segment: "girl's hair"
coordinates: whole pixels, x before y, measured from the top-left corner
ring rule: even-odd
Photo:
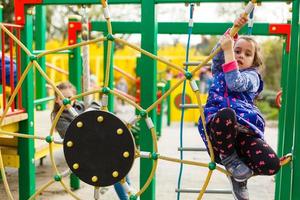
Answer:
[[[69,82],[63,82],[61,83],[56,86],[60,91],[63,90],[68,89],[72,90],[75,95],[77,92],[75,87]],[[55,117],[60,108],[60,105],[55,101],[52,112],[51,113],[51,120],[54,120]],[[59,97],[57,93],[55,93],[55,99],[59,98]]]
[[[246,36],[242,36],[238,38],[238,40],[243,39],[254,44],[255,49],[254,54],[253,66],[260,67],[264,66],[263,65],[263,61],[262,56],[259,45],[258,44],[253,38],[254,37]]]

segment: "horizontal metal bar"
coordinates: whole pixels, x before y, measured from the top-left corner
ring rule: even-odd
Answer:
[[[194,147],[180,147],[179,146],[178,151],[207,151],[207,149],[206,148]]]
[[[122,22],[118,21],[114,21],[112,22],[111,22],[113,29],[113,34],[118,33],[141,33],[141,26],[142,28],[141,22],[137,22],[125,21]],[[102,21],[92,21],[91,24],[91,30],[94,31],[100,31],[107,32],[107,27],[106,22]]]
[[[213,35],[222,35],[227,29],[232,27],[232,23],[222,23],[194,23],[193,31],[192,34]],[[186,30],[188,29],[188,23],[184,22],[158,22],[158,34],[186,34]],[[113,21],[112,24],[113,29],[113,33],[141,33],[141,22],[119,21]],[[252,35],[278,35],[270,33],[269,29],[270,27],[270,23],[255,23],[253,30]],[[107,32],[106,22],[102,21],[92,21],[91,24],[92,24],[91,29],[93,31],[98,31]],[[239,33],[243,34],[247,33],[247,28],[246,26],[241,29]]]
[[[186,66],[197,66],[201,64],[203,62],[184,62],[183,65]],[[211,62],[208,63],[203,66],[210,66],[211,64]]]
[[[200,108],[198,106],[200,105],[196,104],[186,104],[182,105],[184,104],[179,104],[180,109],[181,108],[190,109],[196,109]],[[202,105],[203,108],[205,105]]]
[[[36,105],[46,102],[56,99],[55,98],[54,96],[50,96],[50,97],[43,98],[34,100],[34,105]]]
[[[64,51],[59,51],[51,54],[68,54],[74,52],[71,50],[62,50]],[[34,50],[33,52],[34,54],[38,54],[46,52],[48,50]]]
[[[205,23],[201,22],[203,23],[194,23],[193,27],[192,34],[215,35],[223,35],[225,31],[229,28],[231,28],[233,24],[231,23]],[[177,23],[171,22],[173,23],[167,22],[159,22],[158,25],[158,33],[163,34],[186,34],[186,30],[188,29],[188,23],[184,22],[175,22]],[[270,23],[255,23],[252,34],[255,35],[270,35],[269,30]],[[247,28],[245,25],[238,33],[243,34],[247,33]]]
[[[210,190],[206,190],[205,193],[214,194],[232,194],[232,191],[227,189],[212,189]],[[200,190],[199,189],[191,188],[187,188],[183,189],[175,189],[175,192],[186,193],[200,193]]]

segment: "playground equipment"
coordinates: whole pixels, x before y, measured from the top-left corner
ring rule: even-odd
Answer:
[[[8,108],[7,101],[8,96],[16,91],[17,99],[11,103],[7,117],[3,119],[2,129],[6,131],[14,132],[18,132],[21,127],[20,123],[28,118],[28,114],[23,106],[23,98],[22,91],[15,88],[15,82],[17,82],[16,77],[19,81],[21,75],[20,60],[20,54],[21,50],[19,46],[16,47],[15,54],[14,51],[14,43],[12,39],[9,39],[7,44],[9,48],[7,57],[5,54],[4,48],[5,44],[5,35],[2,31],[1,40],[2,58],[10,58],[8,59],[2,59],[1,66],[6,66],[6,61],[9,60],[10,66],[8,71],[6,71],[6,67],[3,67],[2,76],[2,81],[3,79],[1,90],[2,90],[1,107],[1,112]],[[8,136],[0,136],[0,141],[2,152],[4,159],[4,165],[7,166],[18,168],[20,167],[20,163],[22,159],[18,153],[17,147],[19,143],[17,138],[15,138]],[[34,158],[35,160],[43,158],[47,154],[48,146],[36,144],[35,147],[35,151]],[[14,33],[19,40],[22,27],[18,25],[8,24],[2,24],[13,33]],[[6,76],[7,72],[9,75],[9,81]],[[16,63],[16,70],[14,68],[14,62]],[[59,145],[54,145],[55,150]],[[16,55],[16,62],[14,60],[14,55]],[[9,82],[9,86],[5,85]],[[20,152],[22,149],[20,146]]]
[[[151,119],[155,106],[165,98],[173,91],[175,87],[171,88],[154,103],[153,103],[149,106],[143,101],[149,97],[149,89],[147,96],[143,94],[146,84],[155,89],[155,85],[150,76],[154,74],[149,73],[149,76],[145,76],[145,79],[141,78],[142,84],[141,106],[138,105],[122,96],[114,90],[110,90],[108,86],[108,80],[106,79],[104,86],[100,91],[104,94],[102,99],[103,103],[103,110],[107,109],[108,102],[107,97],[108,94],[113,94],[123,99],[129,103],[135,106],[139,109],[140,113],[127,123],[129,127],[141,118],[145,118],[144,130],[150,129],[153,140],[153,145],[149,137],[151,135],[146,135],[148,131],[145,131],[145,135],[141,135],[141,140],[151,144],[141,144],[141,151],[134,150],[137,157],[150,158],[144,163],[142,158],[142,166],[146,164],[149,166],[145,167],[144,173],[147,177],[141,180],[143,186],[140,191],[135,194],[132,194],[131,199],[136,199],[136,197],[142,194],[141,198],[154,199],[154,185],[150,185],[150,181],[154,175],[155,167],[156,169],[157,159],[161,159],[170,161],[179,162],[200,166],[205,166],[210,168],[208,179],[209,180],[212,170],[217,169],[225,173],[222,169],[215,165],[213,161],[209,164],[200,163],[191,161],[187,161],[176,159],[166,157],[158,154],[154,125]],[[28,30],[30,33],[30,24],[32,19],[30,15],[26,15],[26,22],[23,29],[24,33],[22,40],[25,42],[25,46],[21,44],[2,24],[1,29],[5,31],[8,35],[23,48],[22,57],[26,58],[22,64],[30,62],[27,66],[23,68],[23,74],[15,90],[19,90],[21,85],[24,80],[23,87],[23,91],[27,89],[29,95],[29,90],[33,83],[27,80],[24,81],[25,77],[31,74],[30,69],[34,66],[42,75],[53,88],[54,88],[61,98],[64,98],[49,79],[38,64],[36,59],[55,51],[59,51],[84,45],[94,42],[100,42],[108,39],[108,48],[109,50],[112,42],[119,42],[137,50],[148,56],[166,64],[183,73],[186,76],[181,78],[175,86],[179,85],[186,79],[190,80],[191,86],[197,97],[200,111],[201,109],[201,104],[199,96],[199,92],[194,81],[191,79],[193,74],[203,66],[202,64],[198,66],[190,72],[183,70],[183,69],[145,51],[140,48],[130,44],[125,41],[115,37],[111,33],[110,21],[106,1],[102,1],[103,6],[106,11],[106,17],[108,25],[109,33],[105,38],[100,38],[86,42],[84,42],[51,51],[47,51],[36,56],[34,56],[26,46],[30,48],[31,43],[28,38]],[[292,30],[296,29],[295,35],[292,34],[292,51],[295,58],[296,62],[292,63],[295,71],[297,62],[298,43],[299,15],[299,1],[293,1],[295,15],[292,22]],[[32,136],[32,128],[30,128],[30,122],[33,121],[33,117],[29,115],[29,117],[26,121],[24,132],[29,133],[29,135],[25,134],[15,134],[1,130],[1,133],[5,135],[13,135],[18,137],[39,139],[42,140],[46,140],[49,144],[51,150],[53,143],[60,143],[60,141],[56,141],[52,139],[53,129],[52,129],[50,135],[46,137],[42,137]],[[36,193],[36,195],[44,189],[56,181],[60,182],[67,191],[69,191],[72,196],[76,198],[76,197],[65,185],[61,179],[61,177],[69,174],[69,170],[60,174],[55,166],[55,162],[51,154],[53,167],[54,167],[57,174],[55,175],[53,180],[51,180],[39,190]],[[68,108],[72,111],[69,107],[70,101],[79,97],[99,92],[99,90],[95,90],[75,96],[70,99],[65,99],[64,104],[60,110],[60,114],[64,108]],[[149,10],[154,10],[154,1],[142,1],[142,8]],[[21,196],[27,199],[29,197],[34,193],[31,182],[28,182],[29,190]],[[24,104],[27,111],[34,108],[32,106],[33,99],[29,98]],[[290,185],[289,189],[291,190],[289,193],[292,199],[297,199],[297,195],[295,189]],[[88,176],[93,183],[97,183],[95,189],[96,191],[100,183],[98,177]],[[25,163],[30,167],[33,167],[30,159],[32,155],[30,156],[23,156],[26,157]],[[9,191],[8,189],[3,166],[0,166],[7,191]],[[110,68],[110,56],[108,56],[106,74],[109,75]],[[293,178],[298,175],[296,171],[289,171],[289,173],[293,172],[292,180],[297,183],[298,179]],[[208,181],[205,182],[203,189],[199,195],[199,199],[201,198],[206,188]],[[72,143],[64,142],[64,148],[67,149],[72,147]],[[80,169],[80,164],[69,166],[73,170]],[[12,97],[8,103],[9,107],[12,103],[13,100],[17,92],[13,92]],[[154,66],[154,62],[149,59],[143,58],[150,64],[146,66]],[[81,121],[77,121],[76,126],[78,128],[84,127],[84,123],[78,123]],[[99,117],[99,122],[102,122],[101,116],[103,111],[99,111],[97,119]],[[1,118],[1,125],[8,110],[7,108]],[[123,157],[126,158],[132,153],[129,150],[128,153],[124,152]],[[114,170],[111,174],[114,178],[119,177],[119,173],[114,173]],[[127,128],[121,131],[116,130],[116,133],[122,135],[123,131],[127,132]],[[155,98],[156,93],[150,93],[150,100]],[[92,113],[87,113],[87,117],[95,118]],[[19,22],[24,19],[17,14],[17,19]],[[297,79],[296,72],[292,81],[295,83]],[[296,167],[297,163],[297,157],[293,162],[293,166]],[[297,152],[296,143],[294,143],[294,154]],[[203,63],[207,62],[213,55],[212,53]],[[107,116],[113,118],[111,113],[106,112]],[[57,118],[56,118],[52,127],[54,127],[59,116],[59,113]],[[79,115],[76,120],[81,119],[84,115]],[[146,38],[149,42],[149,38],[153,38],[153,34]],[[146,36],[150,33],[143,30]],[[297,118],[296,111],[292,116]],[[239,30],[233,29],[232,34]],[[290,151],[291,144],[286,148]],[[24,139],[25,143],[31,140]],[[294,102],[298,102],[295,97]],[[149,184],[150,186],[146,191],[146,189]],[[90,3],[95,3],[97,2],[91,1]],[[293,134],[295,131],[293,128],[292,130]],[[142,109],[147,106],[146,110]],[[30,146],[28,144],[28,152]],[[26,3],[31,5],[31,2]],[[153,45],[152,41],[149,43]],[[291,123],[295,121],[292,119]],[[29,173],[23,172],[27,175]],[[49,1],[47,1],[48,5]],[[0,162],[2,164],[1,159]],[[148,176],[150,172],[150,176]]]
[[[119,92],[124,96],[132,100],[138,104],[140,103],[140,99],[141,83],[140,78],[141,74],[146,73],[143,72],[141,67],[135,70],[136,78],[131,75],[130,73],[126,72],[119,67],[112,65],[114,70],[110,71],[110,80],[112,80],[112,83],[110,83],[110,88],[113,87],[114,79],[115,81],[114,75],[115,71],[122,74],[126,78],[134,83],[136,90],[135,98],[129,95],[117,90]],[[79,22],[77,18],[71,18],[68,25],[69,29],[68,30],[68,38],[69,44],[75,44],[79,42],[78,38],[80,38],[79,33],[83,31],[83,23]],[[164,106],[164,101],[158,105],[156,115],[156,121],[157,127],[156,125],[157,136],[161,136],[162,123]],[[89,27],[89,31],[100,32],[106,32],[105,26],[102,26],[103,22],[95,21],[91,21],[85,26]],[[170,87],[170,82],[165,83],[161,81],[161,82],[157,83],[157,99],[165,93],[163,92]],[[132,33],[131,30],[128,30],[127,27],[123,27],[119,29],[116,29],[122,33]],[[75,60],[81,60],[80,54],[80,50],[77,51],[79,52],[71,57]],[[110,105],[109,110],[111,111],[115,110],[112,104],[113,100],[109,95],[109,99]],[[113,55],[112,55],[114,59],[112,60],[119,64],[124,63],[119,59]],[[167,99],[168,106],[167,107],[169,113],[172,108],[170,105],[170,96]],[[139,144],[139,133],[135,134],[134,133],[136,144]],[[136,61],[137,65],[138,65],[140,58],[136,57],[131,57],[131,61]],[[168,115],[168,124],[170,124],[170,113]],[[176,114],[175,107],[173,107],[174,111],[174,117]],[[104,51],[104,56],[106,55],[106,51]],[[98,71],[97,67],[94,71]],[[140,33],[138,30],[136,33]],[[81,75],[77,74],[77,77]],[[130,68],[135,68],[131,66]]]

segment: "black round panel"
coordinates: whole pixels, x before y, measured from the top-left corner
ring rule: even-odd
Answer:
[[[67,163],[71,170],[83,181],[91,185],[101,187],[113,185],[118,182],[126,176],[132,167],[134,161],[135,147],[134,140],[131,133],[124,123],[117,117],[113,114],[108,112],[95,110],[82,113],[73,120],[67,130],[64,140],[64,152]]]

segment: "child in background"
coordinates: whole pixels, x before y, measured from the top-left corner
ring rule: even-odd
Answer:
[[[61,138],[64,138],[68,127],[74,118],[74,117],[66,108],[62,113],[55,127],[59,134]],[[76,88],[70,83],[68,82],[64,82],[57,85],[57,87],[62,93],[65,98],[69,98],[77,94]],[[114,186],[116,192],[120,200],[127,200],[128,196],[121,183],[116,183]],[[57,114],[57,113],[62,105],[63,105],[62,101],[56,93],[55,92],[56,99],[55,97],[55,102],[52,113],[51,114],[51,120],[53,121]],[[86,110],[84,106],[83,102],[76,100],[72,102],[72,106],[76,111],[79,114],[85,111]],[[88,108],[91,109],[98,110],[100,109],[100,105],[95,102],[92,102],[90,107]],[[126,177],[126,182],[130,185],[128,177]]]
[[[232,175],[228,177],[231,184],[234,198],[240,200],[245,200],[249,199],[247,187],[247,180],[254,175],[272,175],[278,172],[280,168],[280,161],[273,149],[264,141],[264,134],[265,122],[259,110],[254,104],[254,99],[263,90],[263,84],[258,69],[262,62],[257,42],[250,37],[245,37],[235,38],[235,43],[227,31],[218,44],[223,49],[213,59],[212,70],[213,78],[213,82],[210,88],[207,103],[205,107],[206,125],[206,129],[214,151],[216,162],[224,165],[225,167]],[[247,18],[240,17],[235,20],[234,25],[238,27],[242,27],[247,22]],[[201,120],[199,120],[198,129],[207,147],[207,142]]]
[[[116,85],[116,89],[124,93],[124,94],[128,94],[128,84],[125,78],[124,77],[120,77],[120,78],[117,83]],[[125,102],[123,101],[125,100],[119,99],[122,105],[124,105]]]
[[[5,73],[6,85],[10,86],[10,74],[12,73],[10,69],[11,61],[9,57],[5,56],[4,55],[4,59]],[[17,83],[17,73],[16,62],[13,60],[12,64],[13,68],[14,84],[15,87]],[[0,50],[0,82],[2,85],[2,71],[4,67],[2,65],[2,53]]]
[[[211,70],[212,69],[204,67],[206,68],[201,68],[201,70],[199,74],[199,89],[201,93],[207,93],[212,83],[212,77]]]
[[[66,108],[62,113],[55,127],[61,138],[64,138],[68,127],[74,118],[74,117]],[[70,98],[76,94],[76,89],[71,83],[67,82],[62,82],[61,84],[57,85],[57,87],[61,92],[65,98]],[[57,114],[57,113],[62,105],[63,105],[62,100],[55,92],[55,102],[51,115],[51,120],[53,121]],[[85,110],[83,102],[74,100],[72,103],[72,107],[76,110],[75,111],[80,114],[81,113]]]
[[[128,92],[128,84],[125,78],[124,77],[120,77],[120,78],[117,83],[116,85],[116,89],[121,90],[119,91],[123,91],[122,92],[127,94]]]

